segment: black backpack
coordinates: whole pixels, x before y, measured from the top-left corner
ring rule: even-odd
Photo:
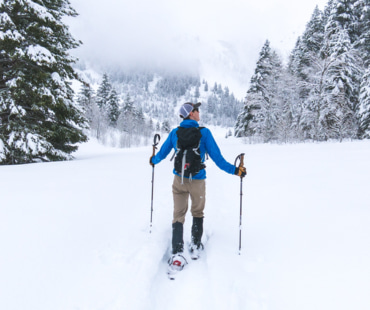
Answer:
[[[177,145],[177,150],[175,154],[174,167],[175,171],[183,177],[192,178],[192,176],[196,175],[200,170],[205,168],[205,164],[201,162],[200,149],[199,151],[200,141],[202,135],[200,131],[203,127],[189,127],[191,128],[178,127],[177,134],[178,138]]]

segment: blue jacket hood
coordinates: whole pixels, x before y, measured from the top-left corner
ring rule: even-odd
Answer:
[[[199,123],[197,121],[189,119],[186,119],[182,121],[179,126],[182,127],[186,128],[195,127],[199,127]]]

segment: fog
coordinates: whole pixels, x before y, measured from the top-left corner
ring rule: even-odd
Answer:
[[[321,10],[325,7],[327,0],[263,0],[257,1],[243,0],[138,0],[134,1],[122,0],[70,0],[72,6],[80,15],[75,18],[68,18],[67,22],[74,37],[84,44],[73,52],[79,59],[101,70],[108,66],[120,66],[126,68],[137,68],[160,67],[179,71],[196,69],[205,76],[239,79],[248,79],[252,71],[263,43],[268,39],[285,60],[293,48],[298,36],[302,34],[317,4]]]

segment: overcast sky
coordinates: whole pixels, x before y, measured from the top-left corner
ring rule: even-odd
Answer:
[[[266,39],[270,40],[272,46],[280,52],[283,57],[287,57],[293,47],[298,36],[302,34],[316,5],[323,10],[328,0],[159,0],[70,0],[72,6],[80,15],[67,22],[75,38],[80,40],[85,44],[73,53],[81,59],[85,59],[92,63],[102,65],[106,63],[131,65],[158,63],[171,67],[187,68],[194,59],[213,59],[212,54],[219,53],[221,47],[219,42],[223,42],[221,46],[230,46],[243,65],[252,66],[257,59],[259,51]]]

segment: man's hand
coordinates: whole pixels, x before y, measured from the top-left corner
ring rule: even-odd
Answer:
[[[242,178],[246,176],[246,168],[244,167],[236,167],[235,170],[234,174]]]

